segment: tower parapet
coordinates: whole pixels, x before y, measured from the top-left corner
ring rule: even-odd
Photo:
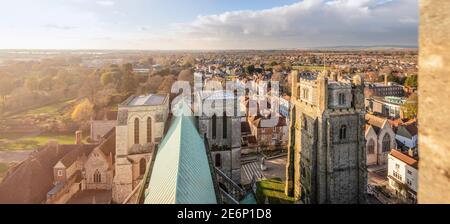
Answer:
[[[292,92],[296,95],[292,96],[292,114],[288,155],[286,193],[293,196],[304,203],[364,203],[367,181],[364,132],[364,105],[363,82],[362,78],[356,76],[351,80],[337,79],[336,75],[325,71],[319,74],[293,72]]]

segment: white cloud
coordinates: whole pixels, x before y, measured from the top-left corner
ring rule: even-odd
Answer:
[[[110,0],[104,0],[100,1],[97,1],[96,4],[103,6],[111,6],[115,5],[115,2]]]
[[[186,38],[193,42],[197,40],[208,47],[208,42],[214,48],[289,48],[323,46],[400,44],[411,45],[417,45],[418,13],[418,0],[394,0],[390,1],[370,0],[305,0],[294,4],[262,10],[231,11],[216,15],[198,16],[193,22],[176,25],[177,30]]]

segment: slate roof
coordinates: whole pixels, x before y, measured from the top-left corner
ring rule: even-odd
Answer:
[[[409,123],[411,124],[403,125],[399,126],[397,130],[397,135],[405,137],[411,139],[418,134],[418,129],[416,123]]]
[[[204,142],[200,136],[194,124],[193,117],[182,115],[175,117],[165,137],[159,147],[152,171],[149,184],[146,192],[148,192],[145,199],[145,204],[215,204],[217,203],[212,176]],[[180,105],[186,110],[187,107],[183,100]]]

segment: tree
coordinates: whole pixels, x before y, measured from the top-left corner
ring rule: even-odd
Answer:
[[[378,75],[373,72],[368,72],[366,75],[365,80],[368,82],[372,83],[377,81],[378,79]]]
[[[39,80],[34,76],[30,77],[25,80],[25,85],[27,89],[33,92],[33,91],[37,91],[39,88]]]
[[[49,91],[53,90],[53,81],[52,76],[48,75],[46,76],[45,76],[38,81],[38,86],[39,90],[45,91]]]
[[[86,98],[80,103],[76,106],[71,115],[72,120],[73,120],[77,122],[84,122],[89,120],[93,114],[94,110],[94,105],[90,100]]]
[[[412,88],[417,88],[418,86],[418,76],[416,75],[410,75],[412,76],[408,76],[405,81],[405,85]]]
[[[163,77],[159,75],[154,75],[156,76],[150,76],[147,81],[142,88],[143,88],[143,92],[147,93],[152,92],[150,93],[155,93],[159,90],[158,89],[163,81]]]
[[[6,102],[6,96],[10,94],[14,88],[14,85],[12,85],[12,77],[8,75],[4,74],[0,74],[0,103],[2,110],[0,111],[3,111],[3,108]]]
[[[117,72],[107,72],[102,74],[100,79],[103,86],[106,86],[110,84],[117,84],[120,78],[120,74]]]
[[[416,93],[415,93],[411,95],[406,102],[402,107],[403,115],[405,118],[412,119],[417,117],[418,107],[418,97]]]
[[[188,81],[192,86],[194,82],[194,77],[192,71],[189,69],[184,69],[186,70],[182,70],[179,74],[178,77],[178,81]]]
[[[176,80],[175,76],[171,75],[167,76],[166,76],[161,84],[158,89],[158,93],[163,94],[171,93],[171,89],[173,84]]]
[[[401,84],[401,81],[397,76],[390,74],[387,77],[387,81],[389,82],[393,82]],[[384,75],[380,75],[378,78],[378,82],[384,82]]]
[[[91,73],[84,78],[84,81],[80,90],[80,96],[84,97],[86,95],[91,102],[95,102],[96,95],[97,93],[101,88],[101,84],[98,77],[98,72],[96,71]]]
[[[137,79],[134,73],[127,71],[125,71],[120,83],[120,90],[127,93],[131,92],[135,92],[137,87],[138,83]]]
[[[248,65],[247,67],[246,65],[245,72],[248,74],[253,74],[255,71],[255,66],[253,65]]]
[[[190,55],[187,55],[189,56],[185,56],[183,59],[183,62],[182,66],[186,68],[188,68],[192,67],[195,63],[195,59]]]

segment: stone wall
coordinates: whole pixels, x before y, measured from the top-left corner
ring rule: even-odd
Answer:
[[[419,151],[420,155],[419,168],[419,188],[418,197],[419,203],[450,203],[450,142],[448,139],[448,132],[450,128],[450,89],[450,43],[449,39],[450,35],[450,1],[434,0],[420,0],[420,25],[419,86]]]

